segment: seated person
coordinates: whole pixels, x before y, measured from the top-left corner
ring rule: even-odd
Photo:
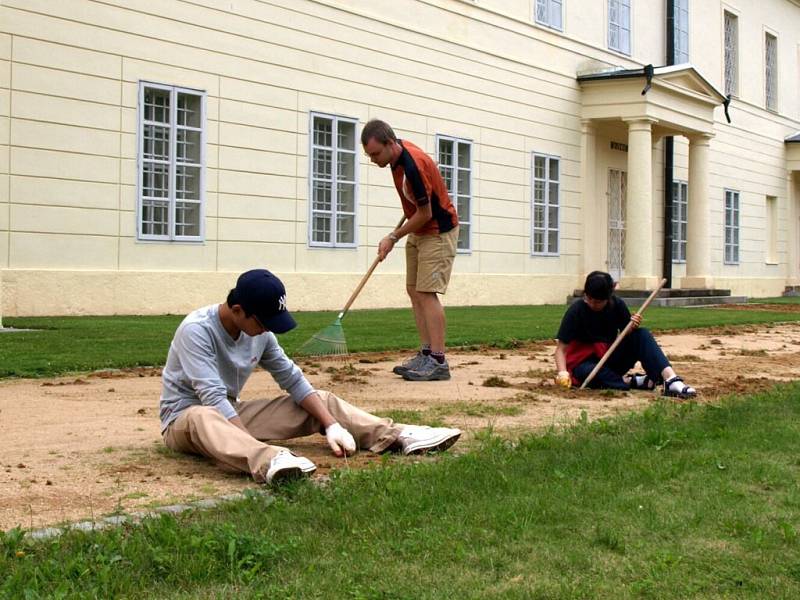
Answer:
[[[319,433],[325,435],[333,453],[339,457],[354,453],[359,447],[378,453],[391,450],[411,454],[448,449],[462,434],[458,429],[400,425],[387,418],[379,418],[349,404],[332,393],[314,389],[296,364],[285,353],[274,335],[290,331],[296,324],[286,306],[286,293],[282,281],[265,269],[255,269],[242,274],[224,303],[207,306],[190,313],[175,331],[164,370],[160,407],[161,429],[164,443],[175,451],[206,456],[224,469],[249,473],[256,482],[277,483],[286,479],[311,475],[317,468],[308,458],[294,455],[289,449],[268,444],[267,440],[282,440]],[[239,401],[240,392],[257,364],[266,369],[287,394],[274,399]]]
[[[558,331],[555,361],[558,374],[555,382],[568,387],[572,384],[581,385],[595,367],[621,331],[632,321],[634,328],[624,339],[591,381],[588,387],[623,390],[636,389],[652,390],[657,385],[663,385],[663,395],[684,398],[695,397],[695,389],[687,385],[675,372],[650,332],[640,326],[642,319],[641,315],[631,315],[624,301],[613,294],[615,286],[610,274],[595,270],[587,276],[582,300],[575,301],[566,311]],[[637,361],[641,362],[646,374],[627,374]]]

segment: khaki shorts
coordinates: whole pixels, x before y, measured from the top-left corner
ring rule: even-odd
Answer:
[[[418,292],[432,292],[444,294],[449,283],[454,259],[456,253],[458,236],[458,226],[447,233],[423,235],[409,234],[405,248],[406,256],[406,285],[415,287]]]

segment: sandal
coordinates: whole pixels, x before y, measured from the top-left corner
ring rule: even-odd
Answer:
[[[641,373],[634,373],[630,375],[630,380],[628,384],[631,390],[640,390],[651,391],[655,389],[657,382],[650,378],[647,374]],[[642,378],[640,383],[639,378]]]
[[[683,399],[696,397],[696,390],[690,386],[686,385],[681,377],[676,376],[664,381],[663,396],[683,398]],[[673,389],[672,384],[679,382],[683,385],[677,390]]]

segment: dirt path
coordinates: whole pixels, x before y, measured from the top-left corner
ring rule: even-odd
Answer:
[[[86,376],[45,380],[0,381],[0,420],[3,452],[0,456],[0,531],[16,526],[37,528],[68,520],[72,521],[224,494],[255,486],[246,476],[224,474],[201,459],[175,455],[161,444],[158,419],[159,369],[147,369],[125,373],[96,373]],[[475,432],[490,425],[497,431],[510,436],[539,427],[572,423],[585,411],[593,419],[643,407],[657,397],[647,392],[616,394],[563,390],[550,384],[553,345],[539,342],[511,350],[488,349],[448,354],[454,377],[449,382],[409,383],[391,374],[391,368],[401,357],[387,353],[349,356],[348,360],[307,361],[302,365],[315,387],[332,390],[354,404],[371,411],[420,422],[437,421],[461,428],[466,432],[454,451],[468,447]],[[700,401],[711,401],[725,394],[765,389],[776,382],[800,378],[800,323],[761,327],[727,327],[658,337],[678,373],[700,390]],[[332,468],[357,468],[378,459],[364,452],[346,463],[331,456],[321,435],[287,444],[316,462],[322,475]],[[257,372],[249,381],[243,399],[278,396],[279,389],[265,372]],[[492,378],[506,388],[483,385]]]

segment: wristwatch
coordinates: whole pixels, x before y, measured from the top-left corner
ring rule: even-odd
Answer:
[[[399,239],[393,230],[388,236],[388,237],[393,243],[397,243]]]

